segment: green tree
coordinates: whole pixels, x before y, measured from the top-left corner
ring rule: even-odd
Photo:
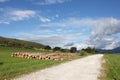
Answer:
[[[77,50],[77,48],[75,47],[71,47],[70,51],[71,53],[75,53]]]
[[[91,54],[95,54],[99,52],[94,48],[88,47],[85,49],[81,49],[84,51]]]
[[[51,47],[47,45],[47,46],[44,47],[44,49],[51,50]]]
[[[55,47],[54,46],[53,51],[60,51],[62,49],[59,47]]]

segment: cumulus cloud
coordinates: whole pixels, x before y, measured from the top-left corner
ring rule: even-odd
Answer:
[[[83,19],[75,18],[69,18],[61,20],[57,22],[51,22],[47,24],[40,24],[48,27],[55,27],[53,26],[64,27],[79,27],[81,29],[88,29],[89,27],[90,36],[88,36],[89,38],[86,43],[88,43],[86,44],[92,47],[98,48],[111,49],[117,47],[117,45],[119,41],[116,37],[116,34],[120,33],[120,20],[112,17],[108,17],[104,18],[100,18],[96,19],[92,18],[81,18]]]
[[[50,30],[52,27],[52,30],[55,29],[54,31],[55,31],[54,33],[46,34],[43,32],[41,32],[45,34],[46,35],[26,35],[28,36],[23,35],[22,39],[34,41],[39,42],[44,44],[57,46],[62,45],[64,46],[65,44],[73,42],[75,44],[68,47],[75,46],[79,49],[89,46],[97,48],[110,49],[112,49],[118,47],[120,44],[120,36],[119,38],[120,30],[120,20],[112,17],[109,17],[105,18],[96,18],[98,19],[90,18],[81,18],[83,19],[75,18],[69,18],[61,20],[54,22],[53,21],[46,23],[41,24],[39,28],[40,28],[41,31],[40,32],[44,30]],[[62,28],[63,28],[67,29],[65,34],[64,35]],[[86,31],[83,31],[85,32],[81,35],[82,28],[83,30],[90,29]],[[72,30],[76,31],[73,33],[67,31]],[[56,33],[59,32],[63,32],[61,33],[57,34]],[[77,30],[80,32],[76,32]],[[79,28],[81,30],[78,30]],[[75,28],[76,27],[78,28]]]
[[[115,35],[119,33],[120,33],[120,20],[116,19],[111,17],[112,18],[103,18],[96,20],[94,20],[91,26],[91,35],[89,41],[87,42],[97,48],[112,49],[118,46],[116,45],[119,41],[116,37]]]
[[[110,35],[115,34],[120,32],[120,20],[113,18],[103,18],[95,21],[94,22],[92,25],[93,25],[92,30],[92,35],[96,36],[101,34],[102,36],[102,34],[106,35]]]
[[[60,3],[63,3],[69,0],[45,0],[42,2],[38,2],[35,4],[44,5],[48,5]]]

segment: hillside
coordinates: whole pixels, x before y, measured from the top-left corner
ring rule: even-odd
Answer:
[[[14,47],[27,48],[31,49],[34,48],[44,48],[45,46],[44,45],[39,43],[33,42],[22,40],[15,39],[2,37],[0,35],[0,46],[3,46]]]
[[[120,47],[118,47],[112,50],[113,51],[117,53],[120,53]]]
[[[105,52],[116,53],[120,53],[120,47],[118,47],[116,48],[107,50],[101,49],[96,49],[100,52]]]

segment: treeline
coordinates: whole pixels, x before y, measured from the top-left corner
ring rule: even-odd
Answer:
[[[60,52],[67,53],[71,51],[68,49],[64,49],[60,47],[56,47],[52,48],[48,45],[43,48],[46,50],[52,50],[54,52]]]
[[[66,52],[75,53],[80,53],[82,55],[93,54],[97,54],[99,52],[94,48],[88,47],[84,49],[81,49],[79,52],[76,47],[72,47],[69,49],[64,49],[60,47],[54,47],[53,50],[54,51]],[[48,46],[47,45],[47,47],[48,47]],[[49,49],[50,49],[50,48],[49,47]]]
[[[88,47],[84,49],[81,49],[80,54],[81,55],[86,55],[91,54],[95,54],[100,53],[94,48]]]
[[[6,46],[13,47],[26,48],[32,49],[35,48],[42,48],[46,47],[42,44],[28,41],[21,40],[9,38],[0,37],[0,46]]]

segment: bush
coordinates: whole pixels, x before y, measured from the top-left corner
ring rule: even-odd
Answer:
[[[79,56],[89,55],[88,54],[86,51],[82,50],[81,50],[79,54]]]

